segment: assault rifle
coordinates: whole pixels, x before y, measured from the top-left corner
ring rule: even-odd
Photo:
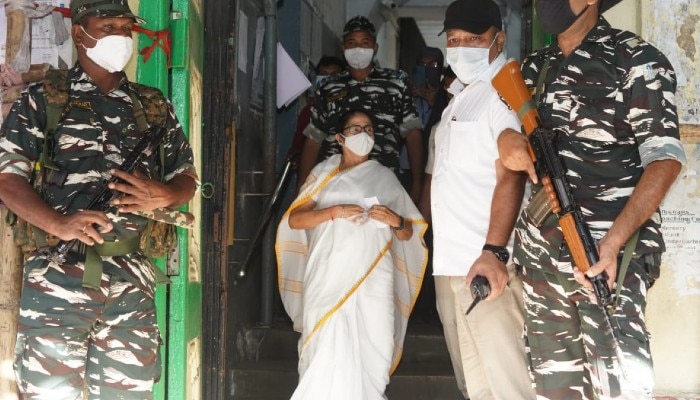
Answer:
[[[541,127],[536,107],[526,86],[517,62],[510,60],[492,80],[493,86],[502,98],[520,117],[524,130],[528,137],[530,155],[536,166],[537,174],[544,188],[544,194],[549,201],[549,209],[559,217],[559,223],[575,264],[581,272],[586,273],[599,259],[597,248],[588,226],[583,219],[582,213],[571,192],[570,186],[566,179],[566,170],[552,141],[554,133]],[[604,271],[589,279],[592,283],[595,295],[600,305],[606,307],[612,303],[612,294],[607,284],[608,275]],[[610,319],[606,311],[606,318]]]
[[[164,127],[155,125],[146,132],[118,169],[131,174],[140,166],[143,161],[156,153],[167,132]],[[105,212],[112,207],[111,202],[122,195],[109,188],[110,183],[124,183],[122,179],[113,176],[100,187],[99,192],[91,200],[85,209]],[[188,227],[192,223],[194,218],[191,214],[169,209],[158,209],[148,212],[139,214],[168,223],[178,222],[177,226]],[[51,260],[60,263],[65,262],[65,255],[79,242],[78,238],[67,241],[61,241],[54,247],[43,250],[45,256]],[[162,218],[154,218],[158,216]]]

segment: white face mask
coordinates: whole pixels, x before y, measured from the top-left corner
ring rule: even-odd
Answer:
[[[355,69],[363,69],[368,67],[372,61],[374,54],[374,48],[365,48],[357,47],[353,48],[344,50],[344,55],[347,62],[349,66]]]
[[[341,135],[345,138],[344,145],[346,147],[355,154],[359,156],[365,156],[370,153],[372,149],[374,144],[374,140],[368,133],[363,131],[358,134],[348,137]]]
[[[96,39],[86,32],[82,25],[81,28],[86,35],[96,41],[95,47],[89,48],[82,45],[86,50],[86,53],[89,58],[98,65],[111,73],[122,71],[131,58],[133,51],[133,41],[131,37],[116,35],[112,35],[106,36],[100,39]]]
[[[467,85],[472,84],[489,66],[489,54],[491,47],[495,42],[498,35],[496,35],[488,48],[456,47],[448,47],[446,53],[446,59],[460,81]]]

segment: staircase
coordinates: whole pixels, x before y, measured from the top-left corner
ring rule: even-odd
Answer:
[[[246,335],[246,341],[253,352],[255,361],[243,362],[236,365],[231,374],[233,400],[286,400],[290,398],[298,382],[297,365],[297,342],[299,335],[292,330],[290,323],[281,323],[271,328],[252,328]],[[453,400],[462,398],[458,390],[439,321],[419,322],[409,321],[402,360],[391,379],[386,393],[389,400]]]

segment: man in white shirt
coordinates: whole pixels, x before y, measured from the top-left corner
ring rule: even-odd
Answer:
[[[497,139],[503,131],[520,129],[518,118],[501,100],[491,84],[491,79],[507,61],[503,52],[505,40],[499,7],[491,0],[457,0],[448,7],[444,23],[447,41],[447,61],[465,87],[447,106],[435,131],[435,146],[430,149],[427,167],[434,238],[433,268],[436,281],[437,303],[448,341],[448,332],[456,326],[458,346],[467,387],[472,399],[535,399],[527,367],[523,329],[522,281],[509,262],[509,250],[512,245],[512,231],[523,197],[526,176],[506,169],[498,158]],[[491,294],[468,314],[464,315],[473,301],[469,288],[474,276],[484,276],[490,284]]]

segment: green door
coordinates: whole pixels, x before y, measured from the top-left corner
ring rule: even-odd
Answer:
[[[157,266],[167,273],[172,283],[158,288],[156,297],[159,323],[164,343],[161,349],[163,375],[155,390],[155,400],[201,400],[201,304],[202,300],[199,246],[200,231],[198,222],[193,232],[178,228],[178,249],[169,258],[156,260]],[[194,150],[197,170],[201,171],[200,162],[202,70],[202,41],[203,33],[201,0],[143,0],[139,6],[139,15],[149,22],[144,26],[153,31],[169,29],[171,34],[171,45],[170,68],[164,49],[156,46],[146,62],[140,55],[136,81],[160,88],[172,102],[179,120]],[[197,194],[191,203],[190,210],[197,218],[201,215],[199,198]],[[145,35],[139,34],[138,48],[143,49],[152,45],[153,41]]]

